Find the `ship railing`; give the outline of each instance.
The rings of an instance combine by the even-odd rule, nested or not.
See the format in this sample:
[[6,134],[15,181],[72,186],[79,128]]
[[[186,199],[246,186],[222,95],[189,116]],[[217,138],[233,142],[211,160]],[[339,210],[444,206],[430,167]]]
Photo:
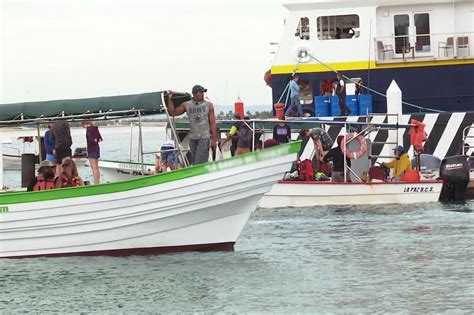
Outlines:
[[474,32],[454,32],[449,33],[435,33],[411,35],[385,36],[374,37],[374,53],[377,63],[389,63],[418,61],[443,60],[469,58],[474,58]]
[[462,141],[461,153],[464,155],[468,155],[468,152],[472,149],[474,149],[474,125],[464,127],[462,135],[463,136]]

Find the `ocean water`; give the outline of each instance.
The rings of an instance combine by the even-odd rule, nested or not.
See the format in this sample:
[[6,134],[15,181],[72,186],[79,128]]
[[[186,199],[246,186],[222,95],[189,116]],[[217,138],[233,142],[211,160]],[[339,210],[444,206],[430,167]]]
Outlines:
[[[427,313],[472,314],[474,310],[474,200],[463,204],[431,203],[404,205],[296,208],[258,210],[254,212],[232,252],[181,253],[156,256],[44,258],[12,260],[0,259],[0,313],[150,313]],[[129,128],[102,128],[105,142],[102,146],[104,159],[128,159]],[[164,139],[163,135],[151,127],[145,130],[147,150],[155,150]],[[80,144],[83,130],[73,131],[75,143]],[[19,176],[10,171],[10,180],[15,181]],[[86,179],[88,170],[84,167],[82,174]]]
[[7,312],[72,313],[131,313],[142,312],[167,313],[410,313],[473,314],[474,297],[474,202],[460,205],[426,204],[347,207],[320,207],[301,209],[258,210],[253,213],[233,252],[182,253],[156,256],[44,258],[13,260],[0,260],[0,310]]

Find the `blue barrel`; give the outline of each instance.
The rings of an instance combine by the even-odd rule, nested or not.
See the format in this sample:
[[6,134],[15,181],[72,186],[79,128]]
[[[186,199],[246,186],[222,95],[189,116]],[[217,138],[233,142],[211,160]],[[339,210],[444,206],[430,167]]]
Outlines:
[[340,113],[339,101],[338,96],[335,96],[335,95],[331,97],[330,112],[331,116],[340,116],[341,111]]
[[318,117],[326,117],[330,115],[330,100],[328,96],[316,96],[315,99],[315,116]]
[[371,114],[373,111],[373,99],[371,94],[360,94],[359,97],[359,115],[364,115]]
[[350,116],[355,116],[359,115],[358,97],[355,95],[347,95],[346,98],[346,106],[348,107],[351,112]]

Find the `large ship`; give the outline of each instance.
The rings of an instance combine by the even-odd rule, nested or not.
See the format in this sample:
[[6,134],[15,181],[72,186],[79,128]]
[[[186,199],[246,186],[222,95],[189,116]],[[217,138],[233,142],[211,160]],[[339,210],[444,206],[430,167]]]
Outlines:
[[273,104],[287,100],[286,88],[292,74],[298,73],[301,88],[300,95],[305,113],[315,116],[316,99],[325,81],[335,78],[335,71],[340,72],[346,77],[362,83],[366,88],[362,91],[373,95],[373,112],[385,113],[387,109],[384,95],[392,80],[396,81],[403,93],[403,113],[456,112],[474,112],[474,0],[443,1],[439,0],[351,0],[343,1],[316,0],[310,1],[298,0],[283,4],[289,11],[284,30],[271,70],[271,84],[273,92]]

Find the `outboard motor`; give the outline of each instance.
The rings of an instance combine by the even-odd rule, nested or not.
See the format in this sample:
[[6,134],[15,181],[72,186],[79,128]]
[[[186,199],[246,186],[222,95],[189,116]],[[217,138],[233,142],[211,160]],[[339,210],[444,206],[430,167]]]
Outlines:
[[468,184],[470,179],[469,168],[469,157],[464,155],[457,155],[459,156],[446,157],[442,162],[440,166],[440,178],[446,183],[444,183],[440,197],[440,201],[464,201]]

